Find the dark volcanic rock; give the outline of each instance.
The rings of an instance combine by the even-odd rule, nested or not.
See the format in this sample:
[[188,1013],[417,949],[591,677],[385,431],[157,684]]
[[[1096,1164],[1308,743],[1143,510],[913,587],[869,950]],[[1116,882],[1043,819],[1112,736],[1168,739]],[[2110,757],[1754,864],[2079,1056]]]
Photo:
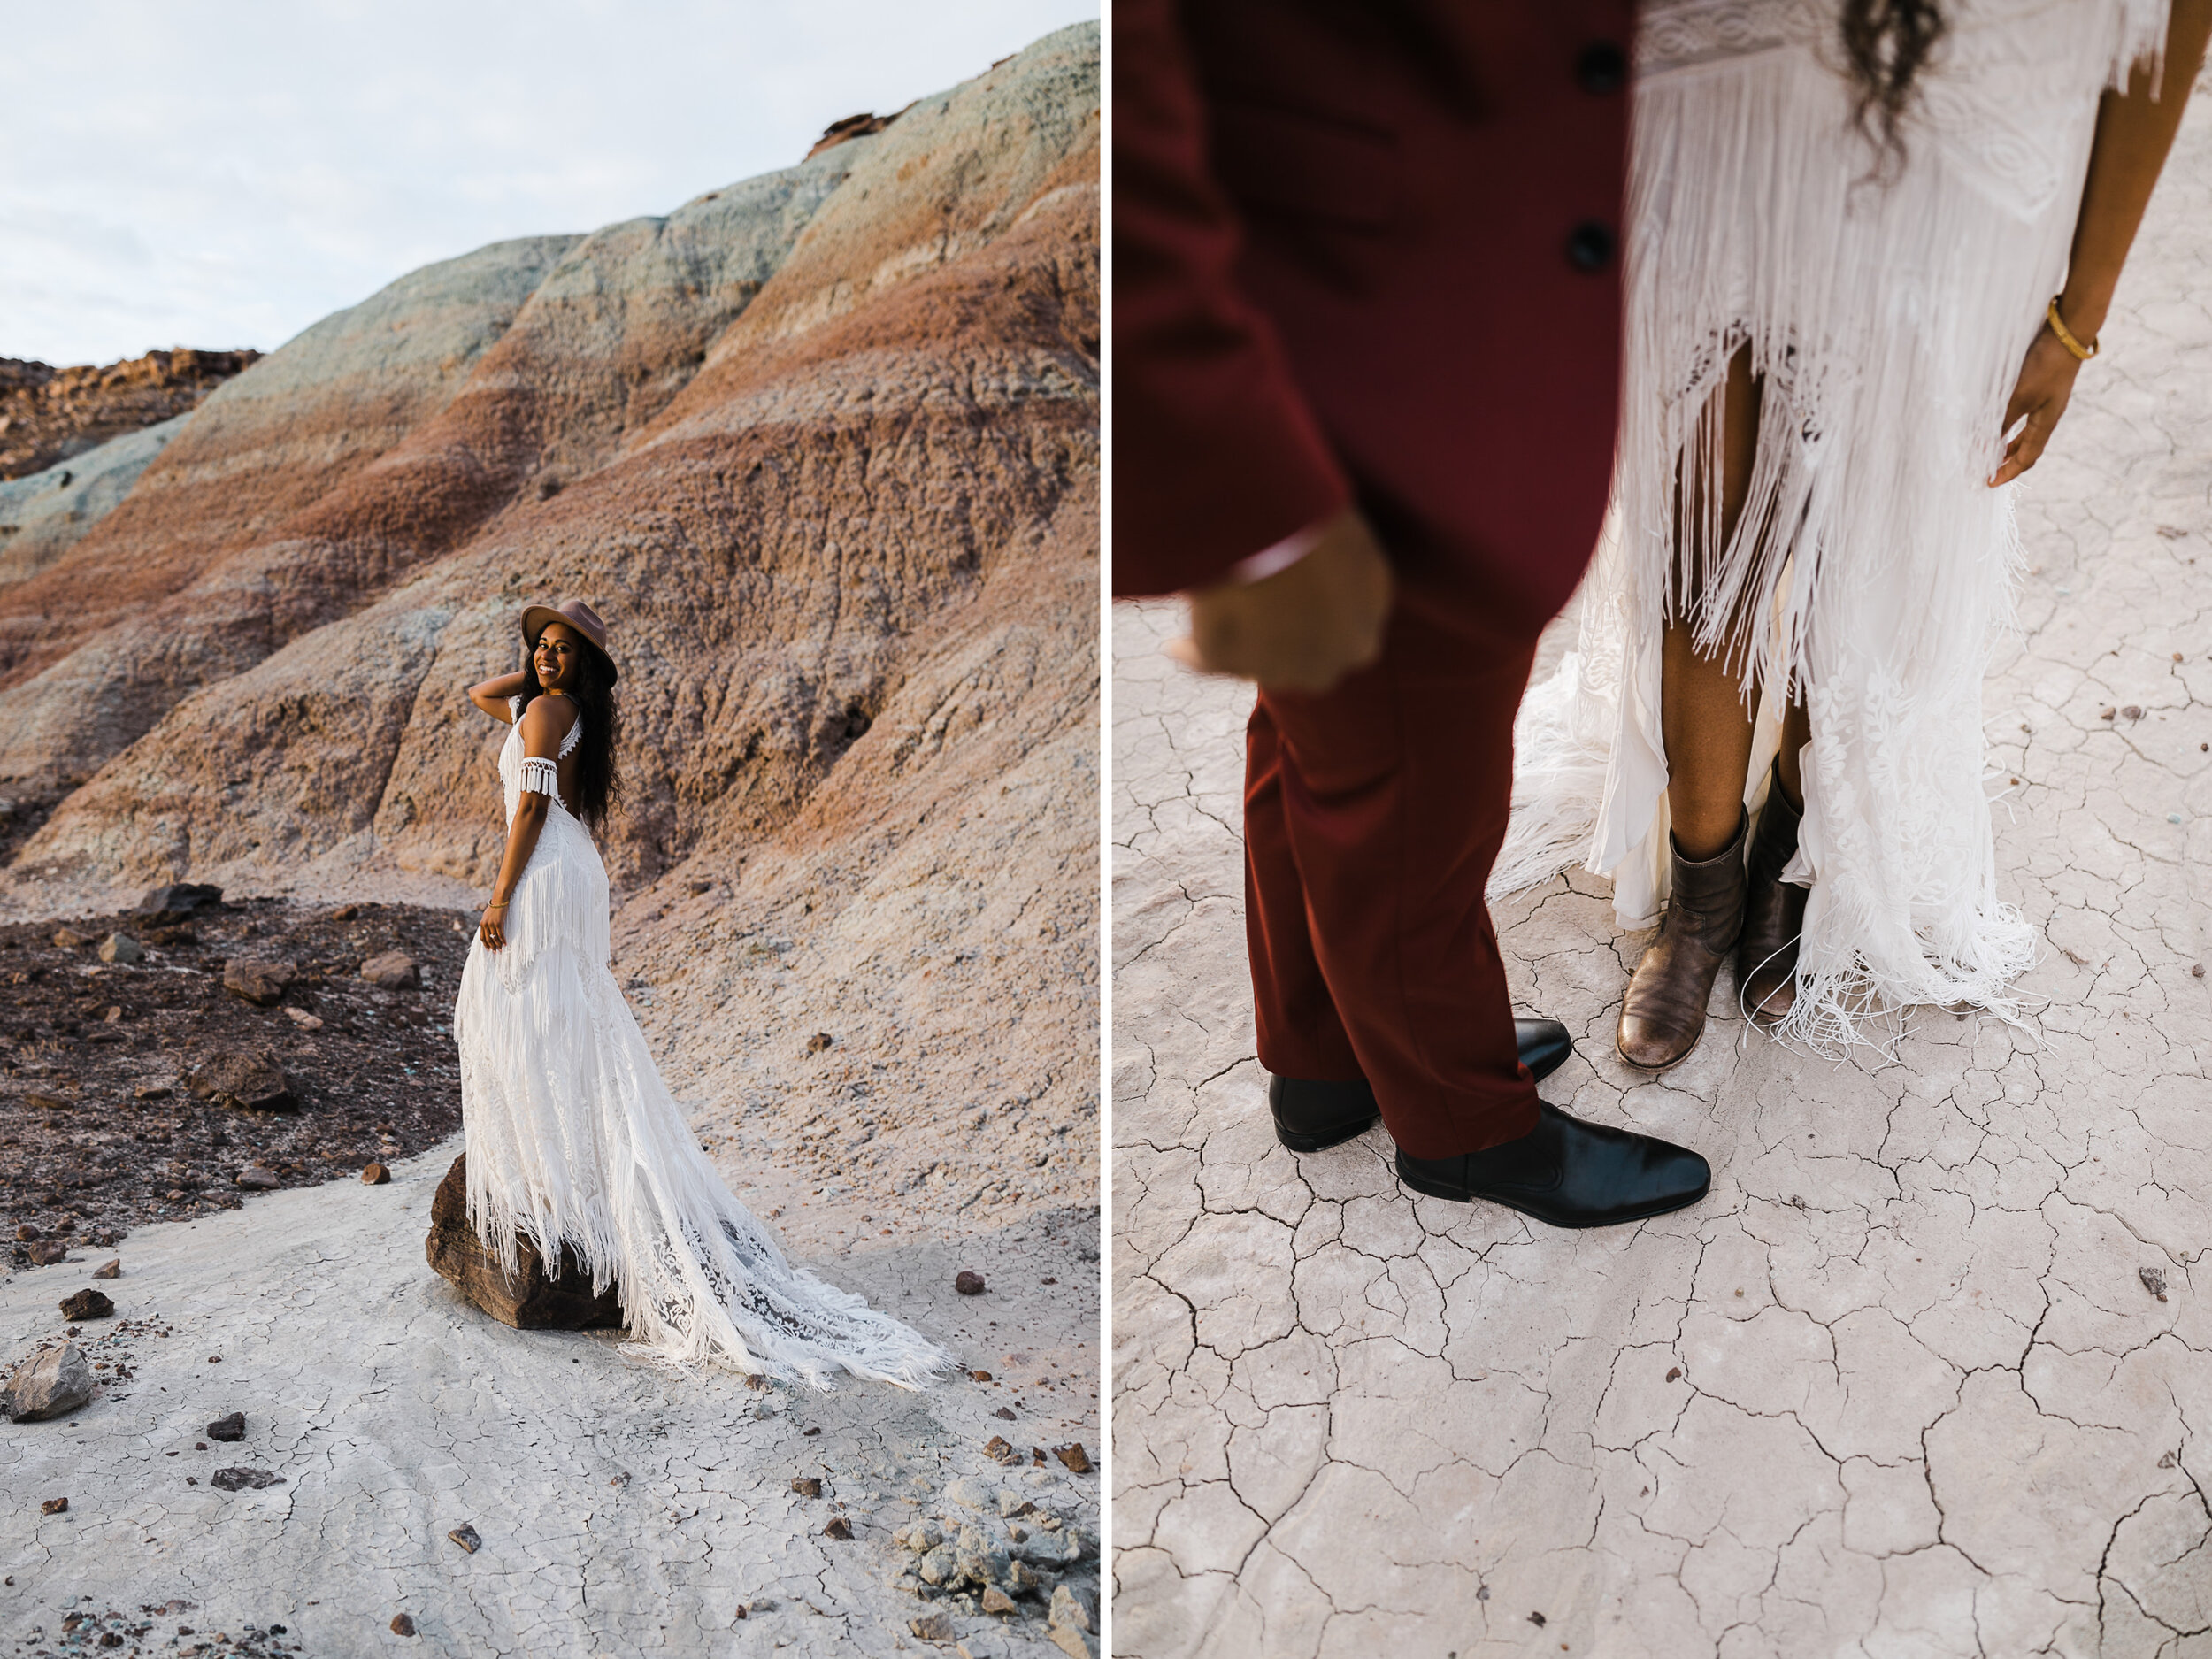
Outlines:
[[246,957],[231,959],[225,965],[223,981],[226,990],[249,1002],[264,1007],[278,1004],[296,973],[291,964]]
[[363,979],[382,989],[392,991],[419,988],[419,964],[403,952],[388,951],[365,961],[360,971]]
[[232,1412],[208,1424],[204,1432],[211,1440],[235,1442],[242,1440],[245,1432],[245,1421],[242,1412]]
[[188,1075],[187,1082],[192,1094],[227,1105],[259,1110],[285,1109],[297,1104],[284,1072],[273,1053],[264,1050],[258,1054],[235,1052],[214,1056]]
[[619,1302],[612,1288],[596,1296],[571,1246],[564,1246],[557,1273],[549,1274],[540,1253],[526,1237],[518,1246],[518,1271],[511,1275],[467,1223],[465,1154],[455,1160],[434,1196],[426,1253],[430,1265],[476,1305],[498,1321],[518,1329],[575,1330],[620,1326],[624,1323]]
[[173,883],[152,889],[142,901],[134,913],[147,927],[179,925],[199,911],[220,906],[223,889],[213,885],[196,883]]
[[40,1266],[56,1263],[65,1259],[69,1247],[65,1240],[35,1240],[25,1247],[25,1254],[30,1266]]
[[210,1479],[210,1484],[221,1490],[231,1491],[263,1488],[285,1482],[285,1478],[270,1471],[243,1467],[229,1467],[216,1471]]
[[971,1270],[962,1270],[956,1275],[955,1286],[957,1293],[964,1295],[976,1295],[983,1293],[987,1287],[986,1280],[982,1275]]
[[106,1317],[113,1313],[113,1303],[106,1294],[96,1289],[88,1287],[74,1293],[58,1304],[65,1317],[73,1321],[82,1321]]

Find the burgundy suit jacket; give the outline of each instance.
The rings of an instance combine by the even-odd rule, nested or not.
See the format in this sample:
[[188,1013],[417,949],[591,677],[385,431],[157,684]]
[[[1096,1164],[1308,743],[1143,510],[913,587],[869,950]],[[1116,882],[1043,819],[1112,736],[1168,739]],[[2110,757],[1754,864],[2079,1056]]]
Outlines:
[[1595,542],[1607,495],[1617,410],[1620,238],[1627,146],[1632,0],[1115,0],[1113,585],[1120,595],[1157,594],[1210,585],[1236,562],[1357,501],[1373,520],[1398,571],[1403,602],[1442,606],[1506,640],[1532,638],[1572,592]]

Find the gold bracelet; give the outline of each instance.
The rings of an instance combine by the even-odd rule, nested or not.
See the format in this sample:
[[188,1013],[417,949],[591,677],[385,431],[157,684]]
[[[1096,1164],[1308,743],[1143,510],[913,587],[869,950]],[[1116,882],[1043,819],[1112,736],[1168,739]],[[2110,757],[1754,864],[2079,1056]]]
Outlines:
[[2098,355],[2099,344],[2093,341],[2085,348],[2064,324],[2059,311],[2059,296],[2054,296],[2047,309],[2047,320],[2049,326],[2063,346],[2078,360],[2085,362]]
[[495,902],[488,905],[488,909],[494,910],[507,908],[511,905],[511,901]]

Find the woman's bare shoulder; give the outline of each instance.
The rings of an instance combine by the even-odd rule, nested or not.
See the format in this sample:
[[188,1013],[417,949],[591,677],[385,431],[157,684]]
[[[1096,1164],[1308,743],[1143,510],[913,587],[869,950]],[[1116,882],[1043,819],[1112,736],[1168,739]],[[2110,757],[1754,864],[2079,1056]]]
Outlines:
[[572,699],[560,693],[547,693],[534,698],[523,711],[521,727],[526,744],[541,741],[557,742],[565,737],[580,716],[580,711]]

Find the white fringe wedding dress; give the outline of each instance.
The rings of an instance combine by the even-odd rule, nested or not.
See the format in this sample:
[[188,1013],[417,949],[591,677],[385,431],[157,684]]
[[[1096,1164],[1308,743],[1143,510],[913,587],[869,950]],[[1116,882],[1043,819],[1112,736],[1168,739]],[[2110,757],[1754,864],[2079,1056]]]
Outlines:
[[1705,652],[1730,644],[1766,688],[1746,803],[1761,804],[1787,685],[1804,687],[1811,726],[1800,849],[1787,878],[1809,886],[1794,1008],[1778,1034],[1828,1046],[1873,1039],[1911,1004],[1971,1005],[2016,1017],[2008,982],[2034,960],[2032,930],[1999,893],[1984,761],[1982,678],[1999,630],[2008,621],[2016,554],[2011,490],[1985,488],[2001,456],[2000,424],[2025,352],[2062,281],[2101,93],[2163,46],[2167,0],[1947,0],[1946,35],[1923,73],[1895,176],[1877,180],[1882,157],[1856,129],[1839,43],[1839,0],[1647,0],[1641,12],[1626,246],[1626,342],[1614,512],[1582,594],[1578,648],[1527,697],[1517,723],[1514,821],[1491,885],[1501,895],[1548,877],[1576,858],[1612,879],[1620,924],[1649,926],[1665,905],[1670,862],[1659,680],[1678,467],[1717,470],[1717,390],[1742,345],[1765,385],[1754,475],[1737,535],[1695,584],[1701,598],[1686,615]]
[[[615,1286],[633,1338],[667,1360],[715,1360],[744,1372],[823,1382],[837,1369],[912,1387],[950,1362],[930,1340],[787,1261],[774,1239],[719,1180],[665,1086],[610,969],[610,898],[603,864],[588,831],[560,802],[556,763],[524,756],[517,698],[517,720],[497,759],[510,826],[526,789],[550,797],[545,826],[506,911],[506,947],[495,953],[472,941],[454,1010],[463,1088],[468,1214],[481,1236],[513,1271],[518,1235],[527,1234],[549,1263],[572,1244],[599,1291]],[[581,718],[562,742],[565,757],[580,740]]]

